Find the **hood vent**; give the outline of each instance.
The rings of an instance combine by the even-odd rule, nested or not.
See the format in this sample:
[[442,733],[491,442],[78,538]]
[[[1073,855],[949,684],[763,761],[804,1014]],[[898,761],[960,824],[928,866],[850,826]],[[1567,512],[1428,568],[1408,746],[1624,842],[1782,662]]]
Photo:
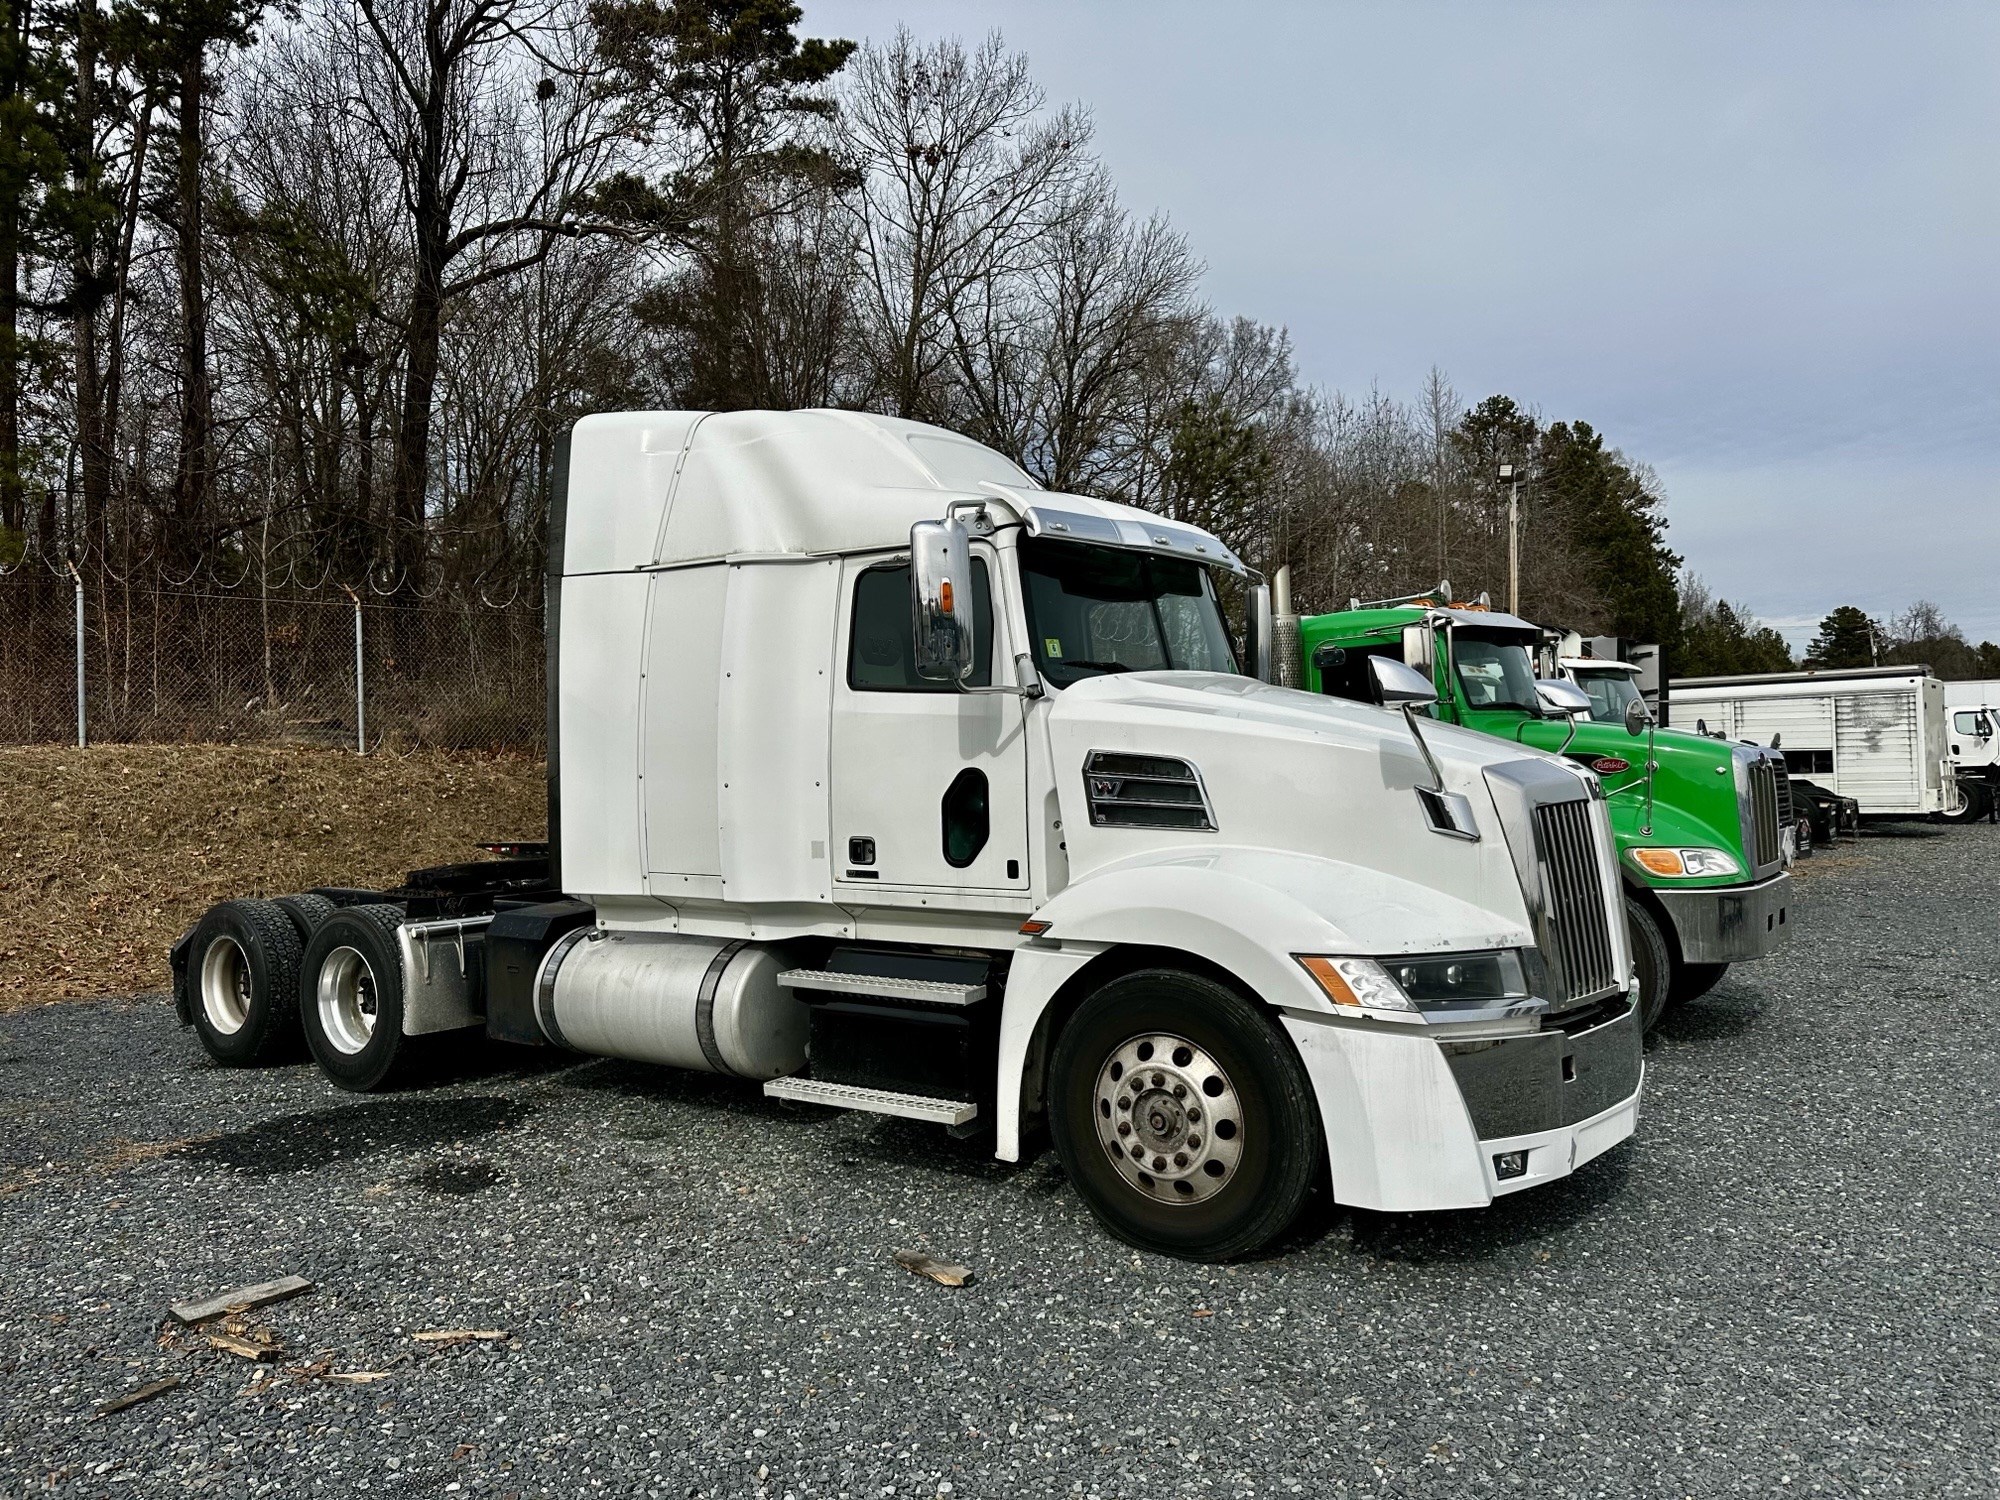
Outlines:
[[1175,758],[1095,750],[1087,756],[1084,768],[1085,790],[1092,826],[1213,831],[1217,825],[1197,770],[1189,762]]

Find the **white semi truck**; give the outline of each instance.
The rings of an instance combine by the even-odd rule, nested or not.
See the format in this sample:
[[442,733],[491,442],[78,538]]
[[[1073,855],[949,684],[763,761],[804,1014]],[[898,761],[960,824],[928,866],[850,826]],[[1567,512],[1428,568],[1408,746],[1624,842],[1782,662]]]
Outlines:
[[[783,1099],[938,1122],[1017,1161],[1046,1128],[1077,1191],[1111,1233],[1150,1249],[1208,1260],[1245,1254],[1281,1235],[1316,1188],[1349,1205],[1388,1210],[1463,1208],[1567,1175],[1633,1132],[1644,1075],[1613,845],[1597,781],[1560,760],[1420,718],[1430,683],[1384,660],[1374,707],[1272,685],[1269,595],[1216,536],[1111,502],[1043,491],[1004,457],[946,431],[908,421],[826,412],[605,414],[575,425],[550,530],[550,846],[413,875],[401,888],[222,903],[175,946],[176,1001],[213,1056],[241,1064],[280,1054],[298,1031],[336,1084],[377,1088],[438,1041],[471,1034],[732,1075]],[[1235,574],[1251,602],[1246,673],[1219,607],[1215,575]]]
[[1948,735],[1943,683],[1922,667],[1893,666],[1675,679],[1670,689],[1678,723],[1728,738],[1775,745],[1785,757],[1788,772],[1856,802],[1863,817],[1905,818],[1963,814],[1967,802],[1956,785]]

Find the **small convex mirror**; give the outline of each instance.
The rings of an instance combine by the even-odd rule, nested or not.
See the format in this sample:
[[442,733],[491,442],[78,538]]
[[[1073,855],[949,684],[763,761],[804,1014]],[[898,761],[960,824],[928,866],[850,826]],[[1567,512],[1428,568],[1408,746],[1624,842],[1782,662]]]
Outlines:
[[1385,707],[1422,706],[1437,702],[1437,692],[1431,680],[1399,661],[1387,656],[1375,655],[1369,657],[1369,671],[1377,703]]
[[[1624,724],[1628,734],[1636,737],[1644,733],[1653,720],[1650,709],[1642,698],[1635,698],[1627,705],[1624,716]],[[1697,733],[1707,734],[1705,722],[1697,720]]]
[[974,667],[970,553],[967,529],[961,519],[953,518],[915,523],[911,530],[911,587],[915,667],[923,679],[961,684],[971,673]]
[[1535,684],[1537,699],[1545,711],[1560,716],[1571,716],[1589,713],[1592,705],[1588,694],[1574,683],[1563,679],[1538,679]]

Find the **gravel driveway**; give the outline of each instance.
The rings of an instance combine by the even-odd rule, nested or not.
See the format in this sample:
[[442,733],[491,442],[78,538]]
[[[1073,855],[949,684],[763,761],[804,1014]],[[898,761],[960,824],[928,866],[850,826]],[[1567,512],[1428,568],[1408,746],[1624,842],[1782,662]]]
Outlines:
[[[1048,1157],[1008,1168],[925,1127],[764,1101],[754,1088],[644,1067],[509,1053],[432,1090],[367,1099],[338,1094],[309,1066],[240,1074],[211,1068],[162,1000],[49,1007],[0,1020],[0,1494],[344,1494],[936,1496],[1379,1493],[1991,1495],[2000,1488],[1995,1063],[2000,1054],[2000,827],[1888,833],[1804,865],[1793,948],[1668,1019],[1654,1044],[1640,1135],[1572,1179],[1477,1212],[1428,1216],[1340,1214],[1312,1241],[1256,1264],[1211,1269],[1131,1253],[1098,1233]],[[260,1365],[160,1331],[168,1302],[298,1272],[318,1290],[249,1316],[288,1352]],[[947,1290],[893,1264],[897,1250],[925,1250],[973,1267],[975,1284]],[[169,1375],[181,1386],[97,1420],[98,1403]],[[418,1342],[416,1331],[504,1330],[501,1341]]]

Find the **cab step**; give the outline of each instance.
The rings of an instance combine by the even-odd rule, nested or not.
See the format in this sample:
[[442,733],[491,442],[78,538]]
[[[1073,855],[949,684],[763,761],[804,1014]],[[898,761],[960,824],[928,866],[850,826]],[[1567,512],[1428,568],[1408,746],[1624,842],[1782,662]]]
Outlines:
[[970,1007],[984,999],[988,990],[982,983],[944,982],[875,974],[839,972],[813,969],[795,969],[779,973],[776,981],[784,987],[887,1000]]
[[977,1103],[876,1089],[856,1085],[836,1083],[793,1076],[767,1080],[762,1089],[767,1096],[941,1124],[954,1128],[966,1125],[978,1115]]

